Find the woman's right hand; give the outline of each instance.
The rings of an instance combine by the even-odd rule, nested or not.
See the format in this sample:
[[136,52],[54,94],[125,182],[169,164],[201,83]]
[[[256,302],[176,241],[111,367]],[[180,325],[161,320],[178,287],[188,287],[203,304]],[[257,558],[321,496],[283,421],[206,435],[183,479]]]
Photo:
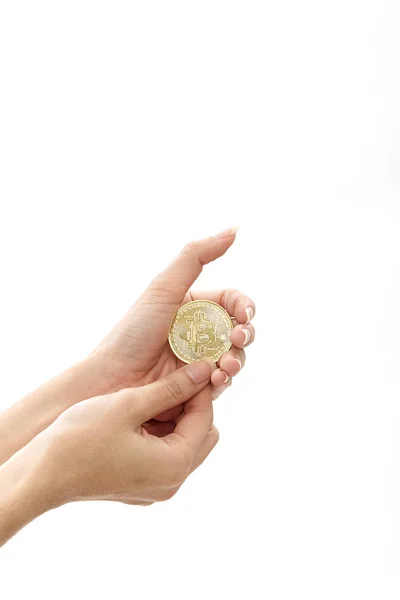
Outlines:
[[[108,395],[95,397],[76,404],[67,410],[48,427],[0,467],[0,546],[29,522],[46,511],[71,501],[82,500],[112,500],[144,505],[171,498],[190,473],[206,458],[218,441],[218,433],[212,424],[213,419],[211,375],[217,366],[211,361],[205,360],[186,365],[164,378],[142,387],[126,389]],[[185,408],[176,421],[152,421],[153,417],[180,404]]]
[[[204,360],[187,365],[164,378],[143,387],[128,389],[80,402],[63,413],[54,423],[38,436],[23,451],[31,447],[31,453],[36,443],[40,458],[34,462],[42,465],[42,471],[46,481],[42,486],[49,491],[48,503],[54,506],[77,500],[115,500],[137,504],[146,504],[171,498],[190,473],[206,458],[218,441],[218,432],[212,423],[213,419],[211,375],[216,366],[212,361]],[[152,422],[153,417],[184,402],[184,411],[177,422]]]

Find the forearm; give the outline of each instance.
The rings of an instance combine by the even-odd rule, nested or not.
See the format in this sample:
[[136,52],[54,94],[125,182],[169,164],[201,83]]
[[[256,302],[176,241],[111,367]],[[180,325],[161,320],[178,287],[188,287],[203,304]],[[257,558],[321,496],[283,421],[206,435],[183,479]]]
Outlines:
[[0,547],[5,543],[22,528],[39,515],[43,512],[39,509],[40,503],[37,503],[37,499],[32,500],[29,488],[24,486],[19,486],[9,488],[0,499]]
[[16,452],[25,446],[28,442],[52,423],[61,413],[74,404],[90,397],[106,393],[106,386],[100,363],[95,357],[90,356],[49,381],[23,398],[0,414],[0,465],[6,461]]
[[62,503],[58,496],[47,458],[48,447],[50,443],[50,437],[44,432],[36,438],[4,464],[0,468],[0,547],[28,523],[46,511]]

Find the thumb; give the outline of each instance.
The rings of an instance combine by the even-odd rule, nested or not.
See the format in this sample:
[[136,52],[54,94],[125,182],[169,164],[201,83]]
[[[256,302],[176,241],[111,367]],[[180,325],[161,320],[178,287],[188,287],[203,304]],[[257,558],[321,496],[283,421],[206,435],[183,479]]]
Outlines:
[[229,248],[235,240],[237,228],[231,228],[217,235],[187,244],[181,252],[169,266],[153,280],[138,301],[138,304],[151,301],[160,302],[160,298],[164,300],[163,305],[168,304],[169,312],[166,322],[168,326],[170,319],[181,303],[190,287],[199,276],[204,266],[222,256]]
[[155,416],[168,410],[190,399],[204,388],[210,381],[212,372],[216,369],[216,364],[210,359],[207,358],[203,360],[193,362],[177,370],[169,375],[150,384],[137,388],[124,390],[118,393],[119,395],[126,394],[126,399],[132,402],[132,410],[136,426],[155,417]]

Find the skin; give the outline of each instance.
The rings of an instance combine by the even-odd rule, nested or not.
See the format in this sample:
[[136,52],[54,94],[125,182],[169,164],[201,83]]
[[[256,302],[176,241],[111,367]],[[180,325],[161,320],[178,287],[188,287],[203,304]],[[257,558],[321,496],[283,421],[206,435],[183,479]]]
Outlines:
[[[66,411],[0,468],[0,546],[28,522],[46,511],[71,501],[86,500],[113,500],[145,505],[171,498],[189,475],[208,455],[219,439],[213,424],[211,373],[217,367],[210,361],[199,361],[176,371],[172,374],[153,383],[139,388],[129,388],[112,394],[100,396],[78,403]],[[172,409],[183,402],[185,407],[172,433],[159,437],[149,434],[143,424],[160,412]]]
[[[172,497],[189,474],[203,462],[218,441],[218,431],[212,423],[212,400],[228,387],[245,362],[245,347],[254,341],[254,328],[249,322],[256,312],[252,300],[236,290],[195,292],[190,289],[206,264],[222,256],[235,241],[235,231],[228,230],[216,236],[188,244],[168,268],[154,279],[139,299],[90,356],[24,398],[0,415],[0,524],[0,544],[4,542],[28,522],[45,511],[70,501],[89,499],[115,500],[146,505]],[[192,299],[209,299],[222,305],[237,323],[231,334],[232,347],[216,364],[204,361],[184,366],[173,353],[167,341],[170,322],[178,307]]]

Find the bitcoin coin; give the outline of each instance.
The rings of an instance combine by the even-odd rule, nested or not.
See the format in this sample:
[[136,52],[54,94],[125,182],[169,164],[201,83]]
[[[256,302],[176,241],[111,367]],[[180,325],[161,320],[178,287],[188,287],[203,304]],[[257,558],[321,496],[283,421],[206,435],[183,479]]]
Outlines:
[[188,363],[208,357],[216,362],[231,346],[230,335],[233,326],[231,318],[227,312],[218,304],[207,300],[195,300],[187,303],[180,307],[172,320],[168,337],[171,348],[177,357],[184,362]]

